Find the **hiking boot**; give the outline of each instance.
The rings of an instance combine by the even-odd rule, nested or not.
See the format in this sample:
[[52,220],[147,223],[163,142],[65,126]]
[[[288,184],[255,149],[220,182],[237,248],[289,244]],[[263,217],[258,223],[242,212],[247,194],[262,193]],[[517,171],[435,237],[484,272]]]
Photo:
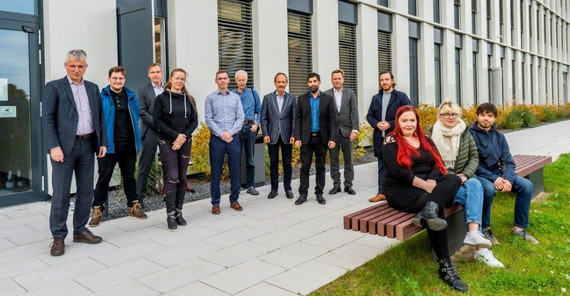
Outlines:
[[90,220],[88,224],[91,227],[97,227],[101,223],[102,217],[102,207],[100,206],[94,206],[92,209],[92,215]]
[[246,192],[252,195],[259,195],[259,193],[254,186],[250,186],[247,190]]
[[448,285],[457,290],[462,291],[467,291],[468,288],[461,280],[449,258],[439,259],[438,262],[440,267],[438,271],[441,279],[445,281]]
[[493,231],[489,228],[483,228],[482,234],[483,232],[484,237],[492,243],[492,245],[499,245],[499,243],[495,236],[494,237]]
[[129,216],[131,216],[140,219],[147,219],[147,215],[145,214],[143,209],[139,202],[140,201],[133,201],[131,207],[129,207]]
[[491,267],[504,268],[504,265],[494,256],[493,252],[488,249],[487,250],[486,248],[475,251],[474,256],[474,260],[480,262],[484,263],[489,266]]
[[489,248],[493,245],[492,244],[489,240],[484,237],[483,234],[478,231],[468,231],[466,235],[464,240],[464,244],[468,245],[475,246],[482,248]]
[[526,230],[527,229],[522,229],[520,230],[512,230],[511,235],[516,236],[522,237],[523,239],[528,241],[532,243],[533,244],[539,244],[539,241],[537,240],[529,234]]

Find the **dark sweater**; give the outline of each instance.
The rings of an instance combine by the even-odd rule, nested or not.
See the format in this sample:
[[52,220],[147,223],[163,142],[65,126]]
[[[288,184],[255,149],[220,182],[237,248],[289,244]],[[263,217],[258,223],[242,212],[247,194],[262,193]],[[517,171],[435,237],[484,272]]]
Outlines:
[[197,113],[194,106],[191,103],[187,94],[171,92],[169,90],[165,90],[162,94],[158,95],[155,100],[153,110],[153,123],[159,133],[159,137],[163,140],[173,141],[177,138],[179,134],[185,134],[187,139],[191,139],[192,134],[198,125]]
[[115,145],[119,144],[124,144],[134,142],[133,123],[131,122],[131,118],[128,107],[128,101],[127,96],[124,89],[120,93],[116,93],[111,90],[110,93],[112,98],[115,105],[114,135]]
[[507,180],[513,185],[516,177],[514,161],[510,153],[508,144],[503,134],[496,130],[496,125],[493,125],[489,131],[484,130],[479,127],[476,121],[469,130],[474,139],[478,151],[479,159],[479,164],[476,171],[477,176],[484,177],[493,183],[499,176]]

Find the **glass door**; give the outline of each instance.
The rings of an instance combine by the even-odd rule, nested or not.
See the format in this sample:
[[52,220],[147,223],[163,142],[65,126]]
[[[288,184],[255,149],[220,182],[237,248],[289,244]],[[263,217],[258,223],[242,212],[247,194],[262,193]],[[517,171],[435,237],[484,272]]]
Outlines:
[[42,177],[43,168],[42,163],[42,155],[41,126],[39,84],[39,44],[37,22],[31,22],[0,18],[0,206],[27,202],[40,199],[43,194]]

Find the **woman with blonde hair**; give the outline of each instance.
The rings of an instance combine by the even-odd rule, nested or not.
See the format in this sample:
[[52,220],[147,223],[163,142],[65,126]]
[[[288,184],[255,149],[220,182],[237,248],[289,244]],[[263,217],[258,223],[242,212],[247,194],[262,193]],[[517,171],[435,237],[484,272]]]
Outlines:
[[454,202],[463,205],[465,209],[466,222],[468,230],[464,240],[464,244],[474,246],[478,248],[475,254],[475,259],[495,267],[503,267],[502,263],[495,258],[492,252],[487,249],[492,246],[492,242],[485,238],[479,230],[482,220],[483,194],[483,189],[481,184],[477,179],[475,173],[479,163],[478,151],[473,138],[467,129],[466,123],[461,119],[462,111],[460,107],[447,98],[440,106],[438,110],[438,119],[433,127],[431,138],[437,147],[447,171],[455,174],[461,178],[461,185],[454,199]]

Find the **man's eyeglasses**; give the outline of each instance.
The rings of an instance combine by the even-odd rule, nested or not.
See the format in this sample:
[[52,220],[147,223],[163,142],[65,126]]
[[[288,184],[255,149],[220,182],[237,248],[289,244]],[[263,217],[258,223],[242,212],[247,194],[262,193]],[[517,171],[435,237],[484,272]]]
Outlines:
[[453,118],[454,119],[458,117],[458,114],[456,113],[446,113],[442,114],[439,114],[442,116],[447,119],[449,118]]

